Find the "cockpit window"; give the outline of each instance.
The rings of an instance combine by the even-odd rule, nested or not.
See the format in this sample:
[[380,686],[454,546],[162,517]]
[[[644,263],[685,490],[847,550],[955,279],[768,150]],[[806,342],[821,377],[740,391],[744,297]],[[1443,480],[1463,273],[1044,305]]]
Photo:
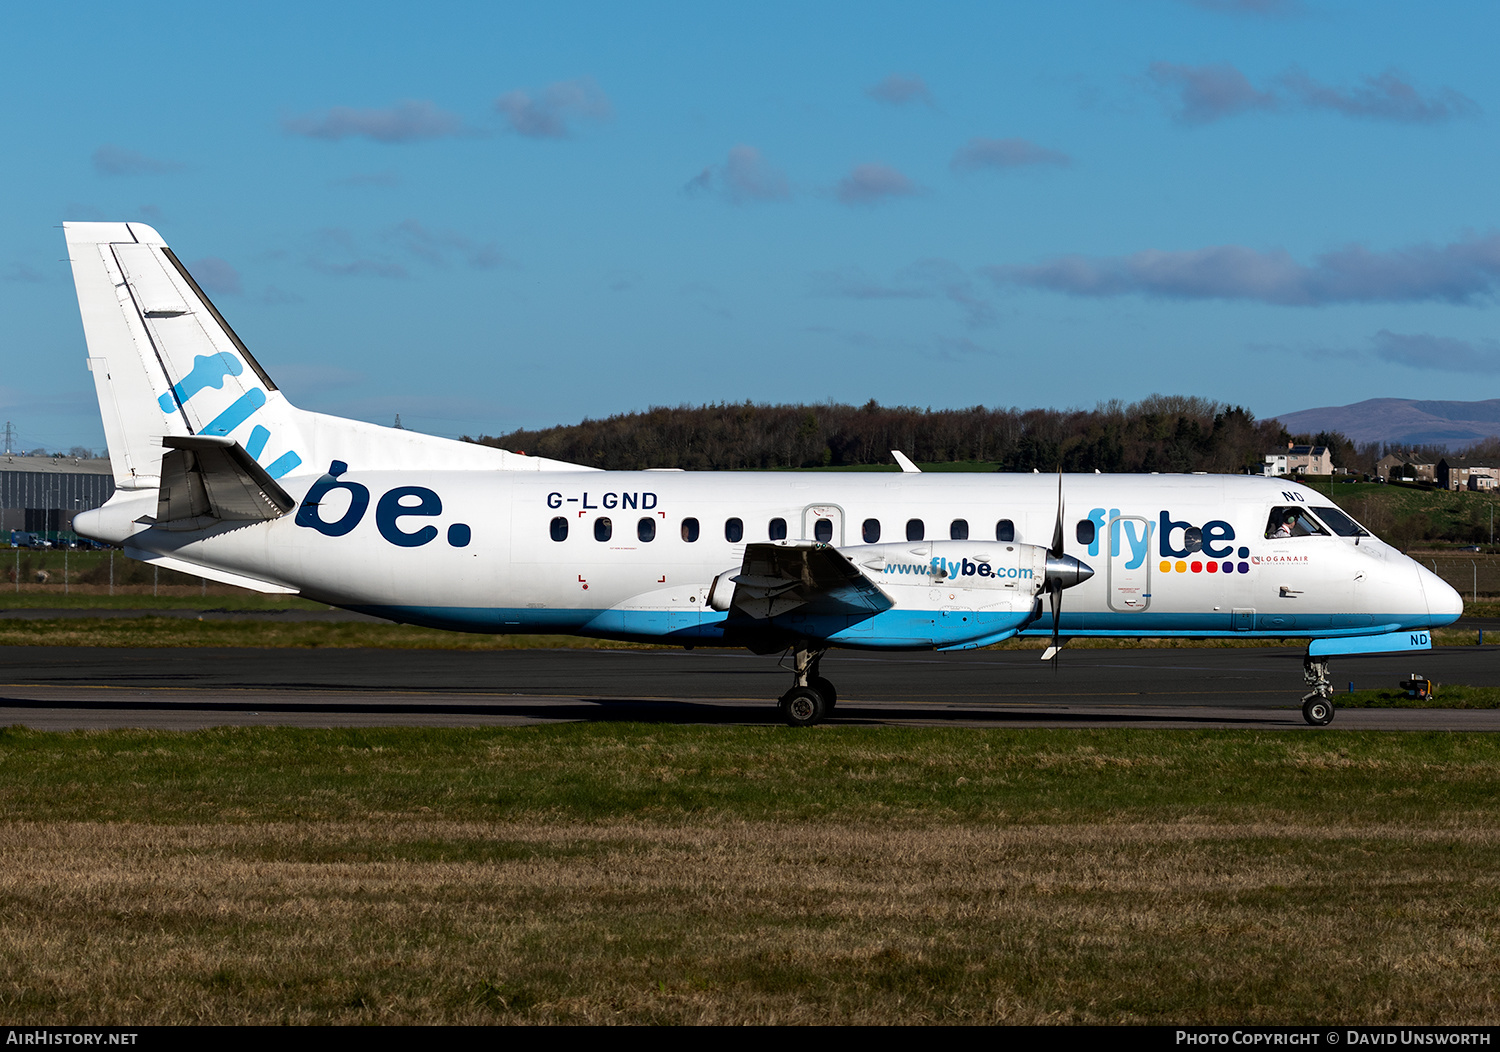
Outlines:
[[1270,512],[1265,534],[1266,539],[1278,539],[1295,538],[1318,535],[1327,535],[1327,531],[1304,509],[1293,507],[1277,507]]
[[1361,537],[1370,535],[1366,529],[1361,526],[1340,509],[1333,507],[1313,507],[1317,515],[1336,535],[1344,537]]

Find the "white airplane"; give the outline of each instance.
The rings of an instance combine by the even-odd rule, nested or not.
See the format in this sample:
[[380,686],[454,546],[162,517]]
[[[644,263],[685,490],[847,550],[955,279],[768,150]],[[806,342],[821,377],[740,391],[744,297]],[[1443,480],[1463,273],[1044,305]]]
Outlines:
[[1456,620],[1463,601],[1450,586],[1365,530],[1323,495],[1292,481],[1243,476],[922,474],[900,453],[901,474],[610,472],[309,412],[291,406],[154,229],[137,223],[69,223],[65,233],[117,490],[103,507],[76,516],[76,531],[149,563],[264,592],[293,594],[396,621],[471,632],[540,632],[693,645],[732,645],[793,655],[793,684],[778,702],[788,724],[815,725],[835,707],[837,690],[818,668],[827,648],[954,650],[981,647],[1019,635],[1051,636],[1050,659],[1066,637],[1296,638],[1309,640],[1303,715],[1313,725],[1333,719],[1329,656],[1430,648],[1430,629]]

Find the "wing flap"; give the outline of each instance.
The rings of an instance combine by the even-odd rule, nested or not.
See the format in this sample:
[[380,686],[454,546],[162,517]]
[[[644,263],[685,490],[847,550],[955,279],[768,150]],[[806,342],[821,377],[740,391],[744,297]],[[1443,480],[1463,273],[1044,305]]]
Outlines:
[[832,545],[803,542],[786,544],[754,543],[747,545],[741,571],[732,578],[736,586],[730,606],[731,612],[753,620],[770,620],[793,611],[816,615],[872,616],[894,606],[894,601]]

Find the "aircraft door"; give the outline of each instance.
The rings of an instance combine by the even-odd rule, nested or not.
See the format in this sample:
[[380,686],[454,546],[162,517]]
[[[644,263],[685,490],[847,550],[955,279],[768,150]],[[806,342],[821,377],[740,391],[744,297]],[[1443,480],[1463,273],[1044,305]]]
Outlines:
[[802,539],[819,541],[841,547],[844,543],[844,518],[842,508],[836,505],[826,504],[816,504],[805,507],[803,514]]
[[1107,528],[1109,549],[1107,591],[1109,609],[1119,612],[1141,612],[1149,608],[1151,599],[1151,544],[1156,523],[1141,516],[1117,516],[1110,519]]

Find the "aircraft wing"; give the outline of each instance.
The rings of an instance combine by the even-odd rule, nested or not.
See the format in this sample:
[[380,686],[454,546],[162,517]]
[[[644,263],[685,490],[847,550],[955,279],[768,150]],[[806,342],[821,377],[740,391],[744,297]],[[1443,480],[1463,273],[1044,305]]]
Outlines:
[[296,503],[238,443],[224,436],[168,436],[161,440],[168,451],[162,458],[161,484],[156,517],[157,524],[167,528],[199,529],[215,521],[244,523],[276,519],[290,511]]
[[805,542],[793,544],[753,543],[746,546],[741,572],[732,578],[736,585],[730,604],[731,613],[755,620],[769,620],[796,610],[809,614],[871,616],[894,607],[895,602],[835,547],[821,543]]

